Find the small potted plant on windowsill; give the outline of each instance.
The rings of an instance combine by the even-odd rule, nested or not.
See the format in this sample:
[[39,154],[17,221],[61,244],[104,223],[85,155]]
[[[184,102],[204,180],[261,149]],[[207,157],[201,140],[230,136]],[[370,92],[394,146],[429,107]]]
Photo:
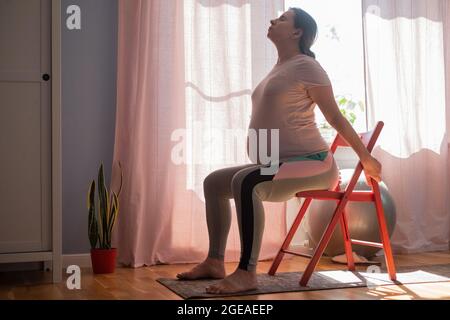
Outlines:
[[[336,95],[335,99],[342,114],[350,123],[353,127],[357,118],[356,110],[354,110],[356,106],[359,106],[360,112],[364,112],[364,103],[361,101],[357,101],[343,95]],[[327,143],[331,144],[336,134],[336,130],[332,127],[324,120],[319,127],[320,130]]]
[[119,212],[119,202],[118,198],[121,192],[122,184],[122,168],[119,161],[120,173],[121,177],[119,191],[117,195],[113,190],[112,197],[105,184],[103,168],[103,162],[100,166],[98,174],[98,215],[96,214],[95,197],[95,180],[92,180],[89,190],[87,203],[89,215],[88,220],[88,232],[91,248],[91,261],[94,274],[109,273],[113,273],[115,269],[117,249],[111,247],[111,239],[112,231],[116,221],[117,216]]

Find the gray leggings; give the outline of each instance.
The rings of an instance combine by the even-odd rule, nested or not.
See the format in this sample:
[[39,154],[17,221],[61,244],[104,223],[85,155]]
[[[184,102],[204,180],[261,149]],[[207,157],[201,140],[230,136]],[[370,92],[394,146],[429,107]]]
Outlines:
[[339,175],[339,171],[334,159],[332,166],[329,170],[316,175],[297,178],[273,180],[274,175],[261,174],[260,170],[261,164],[248,164],[220,169],[208,174],[203,183],[209,239],[209,248],[208,257],[224,260],[226,243],[231,223],[231,209],[229,200],[233,198],[235,202],[240,236],[241,251],[239,268],[250,271],[255,271],[261,245],[264,227],[264,210],[262,201],[279,202],[286,201],[294,197],[297,192],[308,190],[328,189],[334,187]]

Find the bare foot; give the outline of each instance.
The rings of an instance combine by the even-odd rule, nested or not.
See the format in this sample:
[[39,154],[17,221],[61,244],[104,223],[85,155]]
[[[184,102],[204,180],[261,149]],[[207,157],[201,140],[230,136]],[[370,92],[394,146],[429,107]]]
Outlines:
[[224,261],[222,260],[207,257],[206,260],[196,266],[189,271],[176,274],[178,278],[182,280],[207,279],[222,279],[226,276],[225,272]]
[[245,291],[252,290],[257,288],[257,279],[256,272],[247,271],[242,269],[237,268],[234,272],[221,281],[213,285],[206,287],[206,293],[233,293]]

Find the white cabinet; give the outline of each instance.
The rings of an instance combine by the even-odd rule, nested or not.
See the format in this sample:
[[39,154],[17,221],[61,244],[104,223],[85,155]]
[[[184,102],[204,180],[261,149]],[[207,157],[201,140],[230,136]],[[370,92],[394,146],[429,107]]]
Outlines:
[[52,261],[54,282],[61,281],[61,232],[60,187],[60,130],[59,48],[60,13],[57,14],[57,23],[52,22],[52,12],[58,12],[59,6],[58,1],[44,0],[0,0],[0,185],[0,263],[15,262]]

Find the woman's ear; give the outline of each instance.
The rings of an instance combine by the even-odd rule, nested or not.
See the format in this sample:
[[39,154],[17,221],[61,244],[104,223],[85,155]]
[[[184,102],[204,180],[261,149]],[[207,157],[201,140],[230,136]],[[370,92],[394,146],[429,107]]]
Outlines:
[[303,32],[303,31],[302,29],[298,29],[293,32],[294,38],[300,38],[302,36]]

